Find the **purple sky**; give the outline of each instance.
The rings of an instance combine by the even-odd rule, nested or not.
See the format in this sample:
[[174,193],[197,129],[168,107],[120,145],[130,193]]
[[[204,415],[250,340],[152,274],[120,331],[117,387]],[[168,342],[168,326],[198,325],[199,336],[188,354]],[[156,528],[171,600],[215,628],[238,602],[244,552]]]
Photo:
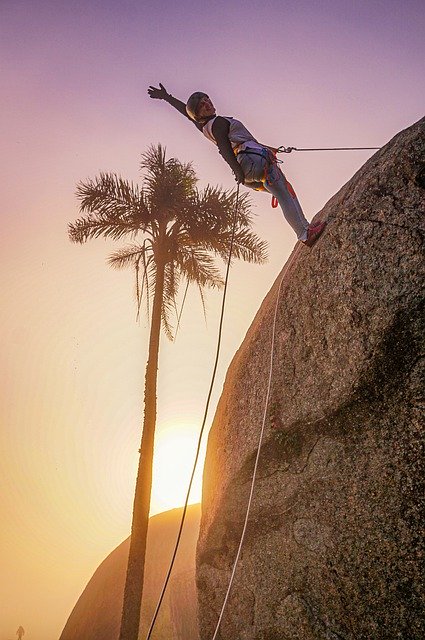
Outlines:
[[[424,115],[425,8],[423,1],[307,2],[170,2],[1,0],[0,4],[2,232],[0,240],[2,260],[2,376],[0,485],[6,489],[0,502],[1,600],[0,637],[12,637],[21,623],[32,640],[56,640],[81,590],[100,561],[128,534],[140,432],[141,392],[148,324],[135,325],[132,274],[112,271],[104,262],[113,247],[101,241],[81,247],[69,244],[65,227],[78,216],[75,183],[109,170],[137,180],[140,155],[150,143],[161,142],[182,161],[193,160],[202,187],[208,182],[233,187],[233,177],[213,146],[167,104],[148,99],[147,87],[160,81],[181,100],[197,89],[208,92],[220,113],[240,118],[260,141],[278,146],[379,146]],[[213,360],[219,296],[208,296],[209,322],[205,328],[199,301],[192,295],[177,344],[161,343],[159,434],[188,425],[195,432],[199,425]],[[232,275],[220,370],[214,400],[218,398],[227,366],[261,302],[295,243],[295,236],[265,194],[253,194],[257,232],[270,242],[270,261],[265,267],[235,265]],[[297,191],[307,217],[311,218],[371,155],[366,152],[295,154],[285,157],[284,169]],[[153,508],[162,509],[159,497]]]

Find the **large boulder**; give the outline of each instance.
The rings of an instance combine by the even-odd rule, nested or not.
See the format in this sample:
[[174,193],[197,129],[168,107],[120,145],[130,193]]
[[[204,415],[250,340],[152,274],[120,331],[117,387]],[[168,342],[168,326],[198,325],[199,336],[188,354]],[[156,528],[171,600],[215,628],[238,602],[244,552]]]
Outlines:
[[241,556],[218,637],[224,640],[422,640],[425,636],[420,573],[421,541],[420,485],[423,473],[421,450],[424,326],[423,314],[425,202],[425,118],[399,134],[369,160],[317,215],[328,220],[327,230],[312,250],[298,244],[260,309],[230,366],[209,438],[204,478],[202,519],[197,554],[197,580],[201,639],[211,640],[223,601],[243,526],[268,387],[274,312],[277,305],[273,368],[264,435],[251,511]]
[[[118,640],[120,627],[124,588],[130,539],[128,538],[117,547],[100,565],[88,583],[70,615],[59,640]],[[176,561],[158,618],[152,636],[153,640],[198,640],[197,620],[197,609],[195,579],[195,552],[200,520],[200,504],[188,506],[185,524]],[[146,637],[171,558],[174,547],[183,509],[178,508],[156,515],[150,519],[148,533],[140,637]]]

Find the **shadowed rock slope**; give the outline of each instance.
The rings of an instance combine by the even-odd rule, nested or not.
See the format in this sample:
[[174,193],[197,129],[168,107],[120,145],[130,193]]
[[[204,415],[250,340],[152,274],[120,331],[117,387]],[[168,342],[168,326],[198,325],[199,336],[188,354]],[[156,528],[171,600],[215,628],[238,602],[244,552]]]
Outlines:
[[[115,549],[100,565],[87,585],[75,606],[60,637],[60,640],[118,640],[120,625],[125,578],[129,546],[129,537]],[[195,552],[200,520],[200,504],[188,506],[184,530],[175,565],[157,622],[152,636],[152,640],[198,640],[195,576]],[[175,509],[156,515],[150,519],[147,543],[146,565],[140,637],[145,637],[154,612],[173,551],[183,509]]]
[[[330,221],[327,230],[312,250],[298,244],[284,270],[278,305],[272,384],[256,486],[245,541],[219,637],[223,640],[419,640],[425,637],[420,574],[420,483],[423,476],[422,439],[424,317],[423,313],[425,180],[425,118],[401,133],[375,154],[326,205],[318,217]],[[197,582],[201,639],[210,640],[224,599],[244,520],[267,389],[274,312],[281,274],[268,294],[229,369],[209,439],[204,478],[203,509],[197,555]]]

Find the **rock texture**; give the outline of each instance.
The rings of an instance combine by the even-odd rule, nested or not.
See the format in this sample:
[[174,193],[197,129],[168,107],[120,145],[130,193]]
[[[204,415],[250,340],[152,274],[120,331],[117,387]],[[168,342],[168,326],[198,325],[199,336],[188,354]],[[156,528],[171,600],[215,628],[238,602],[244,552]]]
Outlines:
[[421,480],[423,476],[422,438],[424,317],[423,313],[425,180],[425,118],[399,134],[371,158],[328,203],[317,217],[329,220],[328,229],[312,250],[298,245],[262,305],[230,367],[209,439],[204,479],[203,509],[197,555],[197,580],[201,639],[212,638],[231,572],[243,524],[267,391],[273,319],[281,276],[283,281],[278,303],[272,384],[256,486],[244,545],[219,637],[223,640],[419,640],[425,637],[421,567]]
[[[129,538],[122,543],[103,561],[90,580],[76,604],[61,635],[59,640],[118,640],[120,626],[125,577],[129,546]],[[195,552],[200,520],[200,504],[189,506],[187,513],[179,551],[169,585],[163,601],[163,606],[152,635],[153,640],[198,640],[196,591],[195,584]],[[153,516],[150,521],[147,544],[146,567],[140,636],[145,638],[156,606],[173,550],[180,521],[182,509],[176,509]]]

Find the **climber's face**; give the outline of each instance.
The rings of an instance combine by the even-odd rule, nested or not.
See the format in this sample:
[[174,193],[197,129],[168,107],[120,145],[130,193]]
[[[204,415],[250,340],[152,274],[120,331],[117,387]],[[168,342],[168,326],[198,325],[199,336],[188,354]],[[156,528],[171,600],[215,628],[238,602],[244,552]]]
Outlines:
[[215,108],[212,102],[208,96],[205,96],[200,100],[197,111],[197,116],[201,118],[208,117],[215,114]]

